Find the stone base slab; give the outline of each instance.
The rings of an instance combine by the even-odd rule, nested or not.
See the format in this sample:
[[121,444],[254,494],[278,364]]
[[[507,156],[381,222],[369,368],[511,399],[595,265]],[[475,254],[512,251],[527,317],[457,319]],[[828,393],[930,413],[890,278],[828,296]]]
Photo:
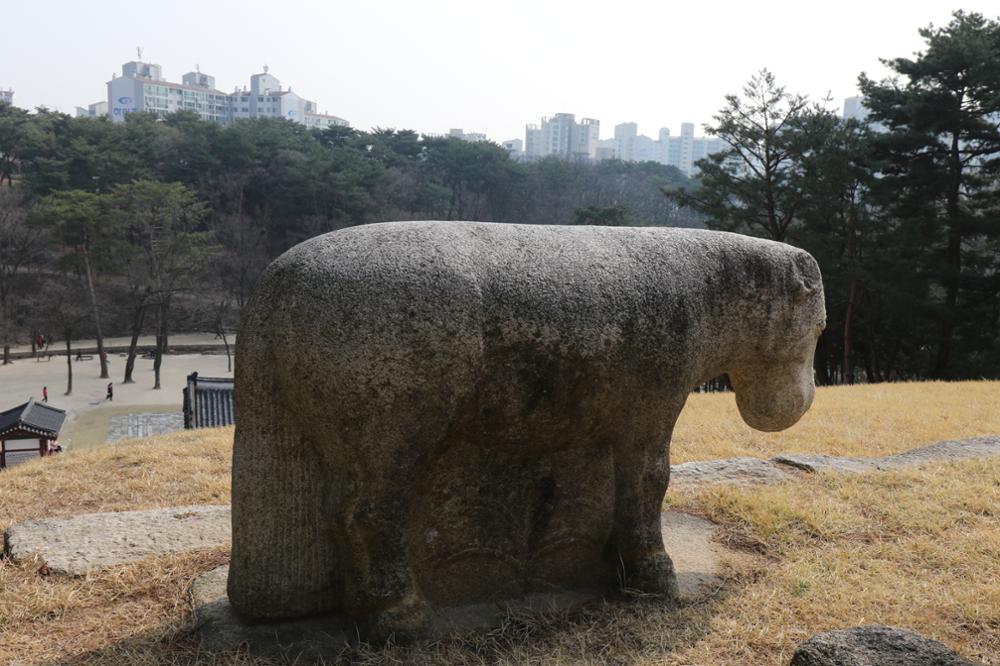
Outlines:
[[[357,630],[353,621],[344,616],[337,615],[278,622],[249,622],[236,615],[226,593],[228,566],[223,566],[201,575],[192,585],[191,594],[201,646],[208,651],[225,651],[246,648],[253,654],[295,660],[333,657],[357,640]],[[723,584],[719,574],[722,547],[713,541],[717,526],[693,515],[677,512],[665,512],[662,521],[665,547],[674,561],[682,603],[694,602],[712,594]],[[574,591],[555,594],[536,594],[501,602],[465,605],[436,611],[431,623],[429,638],[441,637],[450,633],[498,626],[510,611],[539,612],[572,609],[602,597],[597,591]]]

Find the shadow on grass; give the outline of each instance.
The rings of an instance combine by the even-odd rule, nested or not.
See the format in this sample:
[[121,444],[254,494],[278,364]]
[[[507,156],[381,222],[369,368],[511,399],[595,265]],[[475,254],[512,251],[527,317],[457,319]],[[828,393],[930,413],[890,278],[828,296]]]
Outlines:
[[501,625],[491,630],[465,632],[409,646],[360,644],[348,646],[337,657],[311,661],[291,654],[281,658],[252,655],[244,651],[213,652],[200,647],[198,636],[191,625],[169,627],[133,636],[105,647],[70,658],[44,662],[51,665],[84,664],[98,666],[122,664],[188,666],[299,664],[405,664],[443,666],[454,664],[631,664],[644,661],[655,663],[670,662],[670,655],[690,647],[707,635],[713,615],[728,596],[738,591],[743,582],[731,579],[714,594],[697,602],[674,606],[653,595],[593,602],[571,611],[509,613]]

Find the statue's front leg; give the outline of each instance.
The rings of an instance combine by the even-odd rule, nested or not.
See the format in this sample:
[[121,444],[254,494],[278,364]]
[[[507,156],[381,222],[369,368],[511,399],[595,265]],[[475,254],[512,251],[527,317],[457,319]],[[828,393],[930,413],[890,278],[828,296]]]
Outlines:
[[363,539],[367,563],[356,572],[357,578],[347,581],[348,601],[352,613],[363,627],[367,640],[381,642],[391,638],[404,643],[425,635],[430,617],[429,605],[416,585],[401,526],[395,523],[401,512],[405,513],[405,506],[392,502],[367,515],[365,519],[373,522],[373,528],[365,532]]
[[647,428],[637,427],[615,447],[615,521],[609,556],[613,557],[622,588],[677,598],[678,590],[673,564],[663,545],[661,522],[662,505],[669,479],[669,431],[664,437],[661,426]]

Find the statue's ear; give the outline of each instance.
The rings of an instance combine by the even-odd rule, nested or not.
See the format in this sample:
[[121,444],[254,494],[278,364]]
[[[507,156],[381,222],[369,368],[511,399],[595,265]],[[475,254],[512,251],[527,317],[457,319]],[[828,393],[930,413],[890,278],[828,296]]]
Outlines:
[[817,264],[811,255],[803,251],[796,255],[793,265],[791,280],[791,292],[795,301],[804,301],[822,289],[822,280]]
[[795,299],[799,301],[807,299],[815,293],[818,289],[817,285],[809,282],[799,276],[794,282],[792,292]]

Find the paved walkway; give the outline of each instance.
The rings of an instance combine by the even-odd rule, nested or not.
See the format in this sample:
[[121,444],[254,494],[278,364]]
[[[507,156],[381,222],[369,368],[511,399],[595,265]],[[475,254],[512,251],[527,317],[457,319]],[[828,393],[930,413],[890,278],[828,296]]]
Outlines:
[[[169,336],[168,343],[171,353],[194,352],[213,350],[225,351],[223,340],[212,333],[178,333]],[[104,342],[105,351],[109,354],[118,353],[127,353],[131,342],[131,337],[105,337]],[[97,346],[96,339],[82,339],[72,341],[73,353],[96,354]],[[15,359],[32,358],[31,344],[15,345],[11,347],[11,357]],[[51,340],[46,352],[55,356],[65,356],[65,341],[61,339]],[[148,335],[139,337],[138,348],[142,350],[152,350],[156,343],[155,336]],[[236,333],[226,335],[231,351],[235,348]]]
[[[0,411],[24,402],[31,398],[41,402],[43,386],[48,387],[50,405],[67,411],[67,418],[58,442],[67,450],[100,445],[107,441],[113,416],[171,412],[180,415],[187,375],[196,371],[205,376],[231,377],[225,354],[213,353],[172,355],[164,357],[161,367],[161,389],[154,390],[153,360],[137,357],[133,375],[134,384],[122,384],[125,358],[116,354],[109,354],[110,379],[99,378],[99,364],[96,358],[71,362],[73,370],[73,393],[65,396],[68,370],[65,356],[51,359],[20,359],[9,365],[0,365]],[[106,401],[106,387],[109,382],[113,383],[114,401]]]
[[105,441],[112,442],[122,439],[135,438],[143,438],[177,431],[184,428],[183,414],[179,412],[153,413],[139,412],[141,413],[130,412],[111,416],[109,430]]

